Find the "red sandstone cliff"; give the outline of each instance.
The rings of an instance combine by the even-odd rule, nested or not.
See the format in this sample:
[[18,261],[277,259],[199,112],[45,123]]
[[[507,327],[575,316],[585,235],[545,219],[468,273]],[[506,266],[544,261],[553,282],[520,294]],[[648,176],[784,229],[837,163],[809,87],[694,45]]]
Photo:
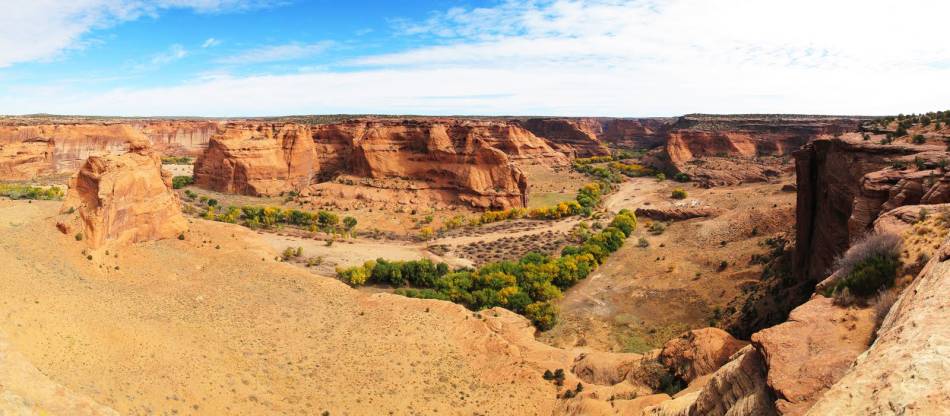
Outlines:
[[55,143],[51,140],[38,138],[4,143],[0,141],[0,179],[17,180],[26,180],[55,172],[53,164],[55,149]]
[[[43,123],[7,123],[0,126],[0,145],[5,150],[0,150],[0,167],[0,179],[26,179],[35,176],[56,173],[74,173],[88,157],[122,153],[126,151],[128,142],[148,140],[153,148],[163,154],[194,156],[200,154],[207,145],[209,138],[219,130],[219,122],[186,120],[164,121],[149,120],[141,121],[68,122],[56,123],[45,119]],[[51,152],[44,148],[41,141],[54,146]],[[11,158],[11,153],[20,155]]]
[[354,120],[346,122],[313,126],[233,123],[221,134],[212,138],[207,151],[195,163],[195,184],[214,190],[252,195],[271,195],[292,190],[301,191],[314,181],[325,180],[341,174],[377,179],[403,178],[421,182],[427,190],[453,190],[462,202],[478,207],[518,207],[526,205],[527,179],[515,163],[565,164],[567,159],[533,134],[512,123],[472,121]]
[[785,166],[782,159],[820,135],[856,131],[864,118],[807,116],[759,115],[718,116],[698,115],[688,115],[680,118],[668,129],[664,148],[654,153],[654,166],[672,173],[683,172],[702,184],[709,186],[730,185],[746,182],[760,182],[778,176],[790,167]]
[[603,125],[595,119],[540,118],[524,120],[522,125],[536,136],[545,138],[554,148],[572,157],[587,157],[605,155],[609,155],[610,151],[606,144],[600,140],[599,136],[603,135]]
[[199,186],[221,192],[244,194],[253,196],[272,195],[294,190],[299,191],[310,184],[310,180],[316,172],[317,165],[313,142],[306,127],[298,125],[286,125],[235,123],[228,125],[224,132],[211,138],[207,149],[196,161],[194,169],[195,183]]

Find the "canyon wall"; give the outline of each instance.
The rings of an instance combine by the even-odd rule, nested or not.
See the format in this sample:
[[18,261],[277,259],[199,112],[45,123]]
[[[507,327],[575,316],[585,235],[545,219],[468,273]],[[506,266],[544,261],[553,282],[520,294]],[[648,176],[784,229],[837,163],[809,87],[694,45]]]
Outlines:
[[[914,164],[915,154],[932,155],[935,159],[939,154],[923,153],[927,148],[917,146],[897,145],[881,145],[871,141],[864,141],[857,133],[837,137],[825,137],[810,144],[795,153],[798,189],[797,198],[796,245],[794,268],[800,279],[815,282],[826,277],[835,257],[843,253],[854,239],[862,235],[881,212],[881,208],[891,195],[890,188],[898,183],[903,175],[912,173],[905,169],[885,169],[898,163],[905,166]],[[877,171],[882,172],[869,178],[865,176]],[[918,177],[915,183],[924,179]]]
[[[9,122],[0,124],[0,179],[31,179],[38,176],[60,173],[74,173],[88,157],[123,153],[128,150],[127,142],[148,140],[153,148],[165,155],[196,156],[202,152],[212,135],[220,129],[219,123],[210,121],[174,120],[124,121],[83,122]],[[54,146],[51,153],[42,143]]]
[[853,117],[771,115],[741,115],[731,116],[687,115],[680,118],[668,128],[665,134],[665,146],[652,154],[654,166],[671,174],[682,172],[706,186],[732,185],[747,182],[763,182],[779,176],[789,168],[783,159],[799,148],[820,135],[844,133],[857,130],[865,118]]
[[524,120],[522,125],[536,136],[545,138],[556,149],[572,157],[582,158],[595,156],[610,155],[610,150],[600,138],[604,132],[604,126],[598,121],[594,119],[541,118]]
[[450,190],[463,203],[482,208],[525,207],[528,188],[527,179],[517,165],[525,163],[566,164],[567,158],[544,141],[516,124],[507,122],[444,120],[353,120],[345,122],[319,125],[230,123],[221,134],[212,137],[207,150],[198,159],[195,166],[196,185],[219,191],[252,195],[273,195],[290,191],[302,192],[312,183],[329,180],[341,174],[378,180],[403,179],[413,183],[392,186],[411,186],[415,189]]

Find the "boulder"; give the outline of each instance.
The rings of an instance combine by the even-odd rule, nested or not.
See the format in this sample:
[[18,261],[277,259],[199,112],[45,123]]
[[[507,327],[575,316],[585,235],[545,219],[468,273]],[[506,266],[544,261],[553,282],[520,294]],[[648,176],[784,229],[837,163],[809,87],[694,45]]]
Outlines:
[[688,383],[700,376],[712,373],[726,363],[733,354],[746,345],[746,343],[735,339],[729,333],[717,328],[704,328],[687,332],[679,337],[667,342],[661,352],[659,358],[660,362],[669,369],[674,375]]
[[777,397],[776,407],[782,415],[802,415],[819,398],[821,394],[842,377],[858,356],[865,351],[871,340],[875,322],[873,309],[858,309],[836,306],[831,298],[817,297],[793,310],[786,322],[753,334],[752,343],[764,358],[768,369],[767,382]]

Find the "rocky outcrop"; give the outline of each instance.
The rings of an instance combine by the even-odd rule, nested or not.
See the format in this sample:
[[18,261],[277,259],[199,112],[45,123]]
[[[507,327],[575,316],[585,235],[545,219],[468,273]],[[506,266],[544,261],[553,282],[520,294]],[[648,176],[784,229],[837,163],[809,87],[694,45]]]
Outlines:
[[604,132],[602,124],[594,119],[539,118],[523,120],[524,127],[539,137],[543,137],[555,148],[573,157],[581,158],[594,156],[609,155],[610,151],[604,142],[599,138]]
[[211,138],[206,151],[196,160],[194,170],[195,185],[220,192],[257,196],[275,195],[290,191],[300,191],[309,186],[319,169],[313,141],[308,128],[300,125],[286,125],[236,123],[228,126],[224,132]]
[[857,363],[821,397],[809,411],[807,415],[852,414],[878,414],[933,415],[950,413],[950,392],[946,387],[946,381],[950,376],[950,326],[946,323],[950,300],[950,246],[945,242],[938,253],[890,309],[878,331],[873,345],[857,358]]
[[746,345],[746,343],[735,339],[731,335],[717,328],[704,328],[690,331],[666,343],[660,354],[659,361],[672,370],[673,375],[688,383],[701,376],[714,372],[727,362],[733,354]]
[[695,207],[687,206],[674,206],[664,207],[641,207],[636,209],[635,214],[638,217],[642,217],[649,218],[660,221],[678,221],[696,218],[707,217],[716,215],[719,211],[711,207],[705,206],[699,206]]
[[133,144],[129,153],[122,155],[93,156],[88,159],[77,174],[70,180],[68,193],[62,209],[63,215],[72,216],[65,221],[79,222],[78,229],[82,230],[81,238],[92,247],[100,247],[106,244],[124,244],[177,237],[187,229],[187,223],[182,215],[179,198],[171,189],[171,176],[161,169],[160,156],[143,144]]
[[4,143],[0,141],[0,179],[11,180],[27,180],[54,173],[53,161],[54,159],[55,145],[53,141],[48,139],[30,139],[26,140]]
[[798,183],[796,234],[797,244],[793,266],[800,279],[814,282],[827,276],[834,257],[844,252],[853,240],[864,234],[882,213],[902,205],[921,203],[940,203],[950,201],[950,188],[942,185],[950,180],[940,166],[942,160],[950,160],[947,152],[907,145],[883,145],[864,140],[858,134],[847,134],[840,137],[825,137],[812,143],[795,153]]
[[855,360],[870,344],[874,328],[874,312],[870,309],[854,309],[836,306],[831,298],[817,297],[793,310],[786,322],[759,332],[752,336],[752,342],[765,359],[768,385],[777,397],[776,407],[781,415],[803,415],[824,391],[843,376]]
[[751,346],[747,346],[733,355],[727,363],[715,372],[691,405],[688,414],[692,415],[713,416],[736,416],[743,415],[768,416],[776,414],[771,393],[766,383],[766,370],[765,363],[759,351]]

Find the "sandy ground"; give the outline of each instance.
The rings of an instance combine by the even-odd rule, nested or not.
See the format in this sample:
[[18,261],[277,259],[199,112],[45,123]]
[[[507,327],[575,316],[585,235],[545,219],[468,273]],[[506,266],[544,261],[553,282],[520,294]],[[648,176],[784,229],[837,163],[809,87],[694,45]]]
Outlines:
[[[662,235],[652,235],[646,230],[651,220],[640,217],[640,227],[624,246],[590,277],[567,291],[561,303],[561,323],[541,336],[542,340],[561,347],[586,346],[602,350],[642,352],[655,347],[686,329],[709,326],[715,308],[724,306],[736,295],[743,282],[758,279],[762,266],[750,264],[751,254],[765,254],[764,239],[793,227],[795,194],[780,191],[781,184],[752,184],[730,187],[703,189],[671,181],[659,182],[651,178],[636,178],[628,181],[604,203],[612,211],[649,205],[656,207],[675,203],[670,197],[672,189],[683,186],[689,193],[686,203],[707,204],[722,210],[719,216],[672,223]],[[647,248],[637,247],[639,237],[646,238],[651,245]],[[722,271],[717,271],[720,261],[728,261],[729,267]]]
[[277,253],[250,230],[231,225],[194,220],[185,241],[169,240],[89,253],[93,260],[87,260],[81,243],[55,230],[51,218],[60,206],[55,202],[0,201],[0,261],[4,272],[0,284],[0,331],[9,339],[10,345],[53,381],[125,414],[224,414],[247,415],[286,414],[452,414],[551,414],[555,389],[540,378],[541,368],[530,368],[492,337],[485,324],[457,305],[385,295],[367,295],[329,279],[272,259]]

